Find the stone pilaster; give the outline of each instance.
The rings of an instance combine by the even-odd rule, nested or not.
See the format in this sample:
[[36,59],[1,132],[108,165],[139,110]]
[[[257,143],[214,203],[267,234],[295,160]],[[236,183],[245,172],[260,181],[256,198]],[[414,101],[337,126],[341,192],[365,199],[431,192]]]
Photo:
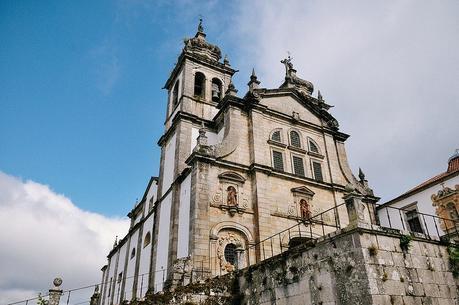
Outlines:
[[351,228],[364,225],[369,225],[366,220],[364,215],[365,207],[362,201],[363,196],[358,193],[354,190],[346,189],[350,192],[343,197],[346,207],[349,220],[348,226]]

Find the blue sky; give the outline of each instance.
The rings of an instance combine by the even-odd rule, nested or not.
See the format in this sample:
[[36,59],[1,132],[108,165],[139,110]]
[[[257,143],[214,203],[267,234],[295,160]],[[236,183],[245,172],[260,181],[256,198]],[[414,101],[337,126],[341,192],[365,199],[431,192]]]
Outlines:
[[163,131],[166,92],[161,89],[181,50],[183,38],[194,35],[199,16],[203,17],[209,41],[219,45],[238,72],[233,80],[242,96],[250,71],[254,66],[264,87],[278,86],[283,78],[280,60],[290,51],[299,75],[312,81],[333,107],[332,112],[341,124],[341,130],[351,135],[347,147],[350,162],[355,173],[361,165],[378,195],[387,200],[445,169],[447,159],[459,145],[452,130],[459,127],[456,117],[459,95],[456,89],[459,76],[458,18],[459,5],[457,1],[419,2],[411,0],[376,3],[354,0],[344,5],[339,2],[305,1],[272,2],[256,1],[172,1],[120,0],[110,1],[0,1],[0,85],[0,170],[10,175],[39,182],[68,197],[80,207],[107,215],[125,215],[137,198],[141,197],[149,177],[158,173],[159,149],[156,143]]
[[[6,173],[44,183],[70,198],[82,208],[110,215],[125,215],[137,197],[141,197],[149,177],[158,173],[159,149],[156,143],[163,131],[166,91],[161,89],[182,47],[182,39],[195,33],[199,13],[186,12],[191,4],[183,3],[179,10],[173,2],[88,1],[1,1],[0,6],[0,35],[3,41],[0,46],[0,104],[0,169]],[[214,41],[219,37],[207,29]]]

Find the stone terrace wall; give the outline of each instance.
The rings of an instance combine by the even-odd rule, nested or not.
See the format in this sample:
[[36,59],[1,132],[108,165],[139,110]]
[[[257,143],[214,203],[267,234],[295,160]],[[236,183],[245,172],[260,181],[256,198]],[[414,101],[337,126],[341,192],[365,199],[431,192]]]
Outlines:
[[280,304],[351,305],[380,305],[405,304],[436,305],[457,304],[457,282],[453,277],[449,265],[449,257],[446,247],[438,242],[418,239],[412,240],[410,250],[404,253],[400,247],[400,235],[392,234],[382,231],[356,228],[349,231],[342,231],[331,237],[320,240],[314,245],[304,245],[244,270],[239,275],[239,286],[242,297],[241,304],[247,305],[262,304]]
[[383,230],[376,226],[367,226],[367,228],[358,227],[340,230],[316,241],[293,248],[288,251],[257,264],[227,275],[176,288],[175,290],[148,296],[146,300],[133,302],[140,305],[167,304],[191,304],[264,305],[382,305],[448,305],[459,304],[457,287],[459,283],[452,275],[447,247],[438,241],[415,238],[411,241],[409,251],[402,251],[400,244],[400,234]]

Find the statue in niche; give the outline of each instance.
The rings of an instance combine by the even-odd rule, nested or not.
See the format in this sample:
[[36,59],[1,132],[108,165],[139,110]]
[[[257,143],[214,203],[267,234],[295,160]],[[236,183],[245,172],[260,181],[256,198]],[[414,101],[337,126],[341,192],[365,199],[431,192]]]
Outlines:
[[301,218],[304,219],[309,219],[311,216],[311,212],[310,207],[306,200],[305,199],[301,199],[300,202],[300,206]]
[[238,206],[237,197],[237,193],[236,189],[232,186],[229,186],[227,189],[227,204],[228,206],[232,206],[236,207]]

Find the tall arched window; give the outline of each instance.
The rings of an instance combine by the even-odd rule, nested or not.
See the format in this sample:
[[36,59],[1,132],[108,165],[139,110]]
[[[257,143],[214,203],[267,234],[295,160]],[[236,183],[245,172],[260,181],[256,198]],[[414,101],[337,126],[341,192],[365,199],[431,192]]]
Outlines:
[[299,133],[296,131],[292,131],[294,130],[290,131],[290,144],[291,146],[301,148],[301,142]]
[[221,81],[217,78],[213,78],[212,81],[212,101],[217,102],[219,102],[222,96],[222,85]]
[[174,86],[172,96],[172,100],[173,106],[177,105],[178,103],[178,99],[179,85],[179,81],[177,80]]
[[144,248],[150,244],[151,240],[151,236],[150,232],[146,232],[148,233],[145,235],[143,246]]
[[195,76],[194,85],[194,96],[203,98],[204,97],[205,87],[205,78],[204,74],[200,72],[196,72]]

